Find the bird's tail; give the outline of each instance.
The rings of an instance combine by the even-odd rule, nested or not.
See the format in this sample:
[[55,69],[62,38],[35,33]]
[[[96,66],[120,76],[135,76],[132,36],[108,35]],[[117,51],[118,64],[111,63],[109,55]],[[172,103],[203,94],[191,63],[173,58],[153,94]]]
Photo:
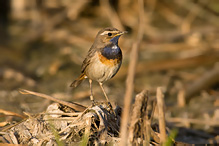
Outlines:
[[86,76],[83,72],[75,81],[74,80],[70,86],[71,87],[75,88],[76,87],[81,84],[84,79],[86,79]]

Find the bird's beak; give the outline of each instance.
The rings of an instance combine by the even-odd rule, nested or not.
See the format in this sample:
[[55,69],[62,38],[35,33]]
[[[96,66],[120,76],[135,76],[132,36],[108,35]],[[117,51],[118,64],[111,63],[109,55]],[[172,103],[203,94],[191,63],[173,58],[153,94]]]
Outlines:
[[121,35],[124,34],[128,33],[128,31],[124,31],[120,32]]
[[119,33],[114,36],[119,36],[124,34],[129,32],[127,31],[120,31]]

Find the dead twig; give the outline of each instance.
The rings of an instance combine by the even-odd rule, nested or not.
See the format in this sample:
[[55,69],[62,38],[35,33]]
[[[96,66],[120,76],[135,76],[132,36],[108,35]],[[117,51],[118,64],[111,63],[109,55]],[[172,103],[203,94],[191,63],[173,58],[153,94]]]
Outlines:
[[[146,131],[151,133],[146,135],[148,138],[148,135],[152,136],[150,137],[153,138],[154,141],[158,143],[160,143],[160,138],[157,133],[157,132],[154,131],[151,126],[152,121],[154,117],[155,109],[156,111],[157,102],[155,99],[152,104],[152,108],[151,115],[149,119],[146,124],[147,124],[147,125],[150,129],[145,129],[149,131]],[[148,125],[149,124],[150,124],[150,128]],[[147,109],[148,111],[148,108]]]
[[121,22],[119,17],[115,11],[110,5],[109,0],[100,0],[100,4],[101,4],[103,10],[104,10],[108,17],[112,25],[113,26],[119,28],[120,30],[124,30],[124,28]]
[[181,18],[178,14],[177,16],[176,12],[166,5],[164,2],[160,1],[159,0],[158,6],[158,10],[161,15],[166,18],[167,21],[177,26],[180,25],[183,19],[184,18]]
[[[181,27],[182,33],[185,34],[189,33],[191,31],[191,27],[192,23],[195,19],[196,17],[199,13],[201,9],[198,7],[194,7],[192,10],[191,8],[189,13],[182,22]],[[207,3],[207,1],[204,2]]]
[[67,16],[72,20],[73,20],[77,19],[80,14],[85,6],[91,1],[85,0],[75,0],[77,1],[73,1],[68,5],[66,5]]
[[[133,106],[132,114],[130,122],[129,133],[129,140],[133,145],[137,143],[134,140],[139,137],[143,137],[142,135],[144,132],[145,131],[144,126],[144,119],[146,114],[147,104],[148,99],[147,92],[148,91],[144,90],[142,92],[136,95],[135,102]],[[140,126],[140,127],[138,126],[139,124]]]
[[120,131],[121,142],[121,146],[125,146],[127,142],[127,127],[129,118],[130,106],[133,92],[134,86],[134,81],[135,71],[137,63],[138,57],[138,49],[142,40],[144,32],[144,1],[142,0],[138,0],[139,12],[139,24],[138,35],[136,40],[132,47],[132,49],[130,55],[130,62],[127,79],[126,82],[126,90],[124,98],[124,111],[122,115],[122,119]]
[[[144,126],[143,128],[147,130],[144,131],[145,139],[144,145],[148,146],[150,145],[151,133],[151,120],[153,115],[153,111],[152,109],[151,113],[152,111],[150,119],[149,117],[149,108],[147,104],[146,109],[146,110],[143,121],[144,125]],[[149,97],[149,94],[147,90],[146,95],[147,101]],[[148,105],[148,102],[147,103]]]
[[[174,1],[176,4],[183,7],[189,11],[193,9],[197,9],[195,10],[200,12],[197,14],[198,17],[203,18],[209,22],[210,22],[215,25],[218,26],[219,26],[219,20],[217,18],[217,16],[216,16],[211,13],[210,13],[198,5],[188,0],[184,1]],[[205,13],[205,15],[201,15],[204,13]]]
[[[186,58],[180,59],[163,60],[159,61],[146,62],[138,63],[137,67],[136,68],[136,74],[143,74],[152,71],[157,71],[173,69],[180,69],[192,67],[202,65],[207,65],[212,64],[219,61],[219,57],[218,53],[214,52],[216,53],[212,53],[198,56]],[[120,78],[126,75],[127,73],[128,68],[124,67],[123,66],[120,70],[120,73],[114,78]],[[133,55],[132,56],[133,58]]]
[[14,116],[19,117],[23,119],[26,118],[25,116],[17,113],[5,110],[1,109],[0,108],[0,113],[1,113],[7,116]]
[[185,122],[191,124],[208,125],[211,126],[219,126],[219,124],[218,120],[212,120],[214,119],[210,120],[196,119],[183,118],[177,117],[173,117],[175,118],[167,118],[168,123],[169,122],[178,123],[182,123],[184,125]]
[[206,89],[212,85],[213,85],[219,81],[219,63],[217,63],[213,69],[209,71],[204,74],[197,80],[196,80],[186,88],[185,93],[185,95],[187,102],[191,99],[193,95],[200,91],[204,89]]
[[81,111],[80,112],[85,110],[87,107],[80,104],[74,102],[70,103],[65,101],[60,100],[51,96],[45,94],[39,93],[36,92],[23,89],[20,89],[20,93],[23,94],[29,94],[41,97],[55,102],[59,103],[63,105],[65,105],[71,108],[72,108],[77,111]]
[[166,140],[166,125],[165,120],[164,107],[164,103],[163,99],[164,101],[164,96],[162,92],[161,87],[158,87],[157,90],[157,96],[156,94],[157,98],[157,105],[159,116],[158,114],[159,120],[159,125],[160,135],[160,139],[161,143],[164,143]]
[[177,95],[177,103],[178,107],[185,107],[186,103],[185,96],[185,90],[181,89],[181,91],[180,89]]

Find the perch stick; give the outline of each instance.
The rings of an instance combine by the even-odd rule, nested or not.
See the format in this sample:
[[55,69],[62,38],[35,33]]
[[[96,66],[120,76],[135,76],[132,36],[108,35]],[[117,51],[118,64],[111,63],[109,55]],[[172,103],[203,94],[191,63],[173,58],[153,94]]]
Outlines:
[[83,111],[88,107],[86,107],[80,104],[74,102],[72,103],[60,100],[51,96],[45,94],[39,93],[36,92],[23,89],[20,89],[20,93],[23,94],[29,94],[37,96],[53,101],[67,106],[74,109],[74,110],[82,112]]
[[159,88],[158,86],[157,91],[157,96],[156,94],[157,98],[157,105],[159,116],[158,114],[159,120],[159,124],[160,136],[161,134],[160,139],[161,143],[164,143],[166,140],[166,126],[165,121],[164,106],[164,97],[160,86]]

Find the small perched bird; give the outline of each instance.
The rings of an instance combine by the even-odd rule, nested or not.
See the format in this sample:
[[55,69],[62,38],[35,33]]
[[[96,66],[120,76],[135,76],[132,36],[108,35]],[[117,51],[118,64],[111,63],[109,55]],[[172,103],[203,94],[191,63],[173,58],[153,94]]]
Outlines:
[[72,87],[77,87],[83,80],[87,78],[89,79],[91,95],[90,96],[91,101],[94,103],[94,100],[92,90],[92,80],[94,80],[98,82],[108,102],[109,100],[103,87],[103,83],[113,77],[118,71],[121,65],[122,61],[122,52],[118,45],[118,40],[120,36],[128,32],[124,31],[120,31],[115,28],[109,27],[99,31],[92,46],[91,47],[86,57],[83,62],[81,70],[81,75],[69,86]]

